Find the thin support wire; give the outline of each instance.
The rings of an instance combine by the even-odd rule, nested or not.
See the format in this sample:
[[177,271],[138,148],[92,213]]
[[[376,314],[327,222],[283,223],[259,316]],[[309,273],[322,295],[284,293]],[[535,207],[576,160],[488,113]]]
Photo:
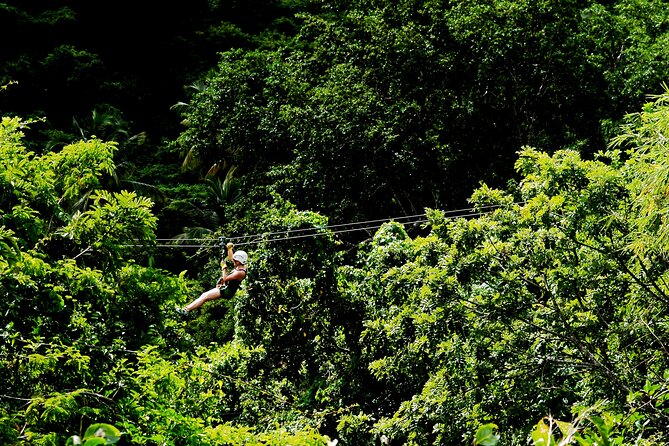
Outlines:
[[[351,232],[378,229],[387,222],[395,222],[414,225],[428,222],[426,213],[390,218],[338,224],[312,228],[293,229],[227,238],[225,240],[232,242],[237,246],[245,246],[271,242],[291,240],[347,233]],[[156,242],[173,242],[167,243],[147,244],[140,240],[135,241],[139,243],[122,245],[126,247],[184,248],[198,249],[209,248],[213,249],[221,247],[220,239],[204,238],[191,238],[169,239],[159,238]],[[489,205],[476,208],[467,208],[443,211],[447,219],[476,217],[487,214],[502,206],[499,205]],[[178,243],[182,241],[196,243]],[[523,204],[519,202],[513,204]]]

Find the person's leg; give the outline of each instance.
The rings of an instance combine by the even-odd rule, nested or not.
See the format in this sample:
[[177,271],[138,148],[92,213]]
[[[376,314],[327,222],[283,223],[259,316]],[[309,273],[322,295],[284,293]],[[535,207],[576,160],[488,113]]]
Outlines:
[[203,293],[196,299],[185,307],[185,310],[191,311],[200,307],[207,301],[214,300],[220,297],[221,295],[219,288],[214,288],[210,290]]

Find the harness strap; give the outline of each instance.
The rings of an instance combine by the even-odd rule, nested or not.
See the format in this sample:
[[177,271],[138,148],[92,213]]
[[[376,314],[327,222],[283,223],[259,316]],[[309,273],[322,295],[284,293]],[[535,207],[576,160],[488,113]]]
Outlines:
[[[218,281],[216,287],[220,289],[224,289],[228,287],[228,283],[226,282],[221,282],[223,281],[223,277],[222,274]],[[236,269],[236,271],[242,271],[245,273],[244,278],[245,278],[247,274],[247,271],[248,270],[239,268],[240,269]],[[221,265],[223,265],[225,261],[224,259],[221,263]]]

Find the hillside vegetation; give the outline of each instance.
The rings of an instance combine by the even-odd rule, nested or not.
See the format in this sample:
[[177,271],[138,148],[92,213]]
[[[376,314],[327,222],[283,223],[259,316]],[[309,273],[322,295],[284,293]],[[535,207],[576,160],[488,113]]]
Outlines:
[[[669,159],[668,18],[666,2],[645,0],[606,2],[538,1],[269,1],[245,6],[240,2],[196,2],[188,14],[165,9],[159,34],[152,59],[130,58],[152,73],[172,49],[184,65],[139,97],[146,73],[126,67],[101,35],[86,41],[78,32],[96,28],[83,2],[52,2],[47,7],[0,2],[0,31],[10,37],[27,28],[54,35],[35,48],[7,44],[0,77],[0,444],[15,445],[497,445],[665,445],[669,440],[669,273]],[[190,319],[175,311],[215,284],[226,240],[249,253],[248,276],[233,299],[210,301]],[[133,21],[124,40],[143,39],[151,8],[132,16],[117,9],[108,19]],[[51,95],[65,94],[61,109]],[[164,24],[183,24],[182,34]],[[183,99],[173,91],[187,84]]]

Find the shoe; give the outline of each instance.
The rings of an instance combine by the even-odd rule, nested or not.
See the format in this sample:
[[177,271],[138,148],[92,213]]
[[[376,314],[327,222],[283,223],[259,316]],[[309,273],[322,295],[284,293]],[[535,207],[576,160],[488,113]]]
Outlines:
[[189,311],[184,308],[177,308],[176,311],[176,313],[186,319],[192,319],[193,316],[190,311]]

